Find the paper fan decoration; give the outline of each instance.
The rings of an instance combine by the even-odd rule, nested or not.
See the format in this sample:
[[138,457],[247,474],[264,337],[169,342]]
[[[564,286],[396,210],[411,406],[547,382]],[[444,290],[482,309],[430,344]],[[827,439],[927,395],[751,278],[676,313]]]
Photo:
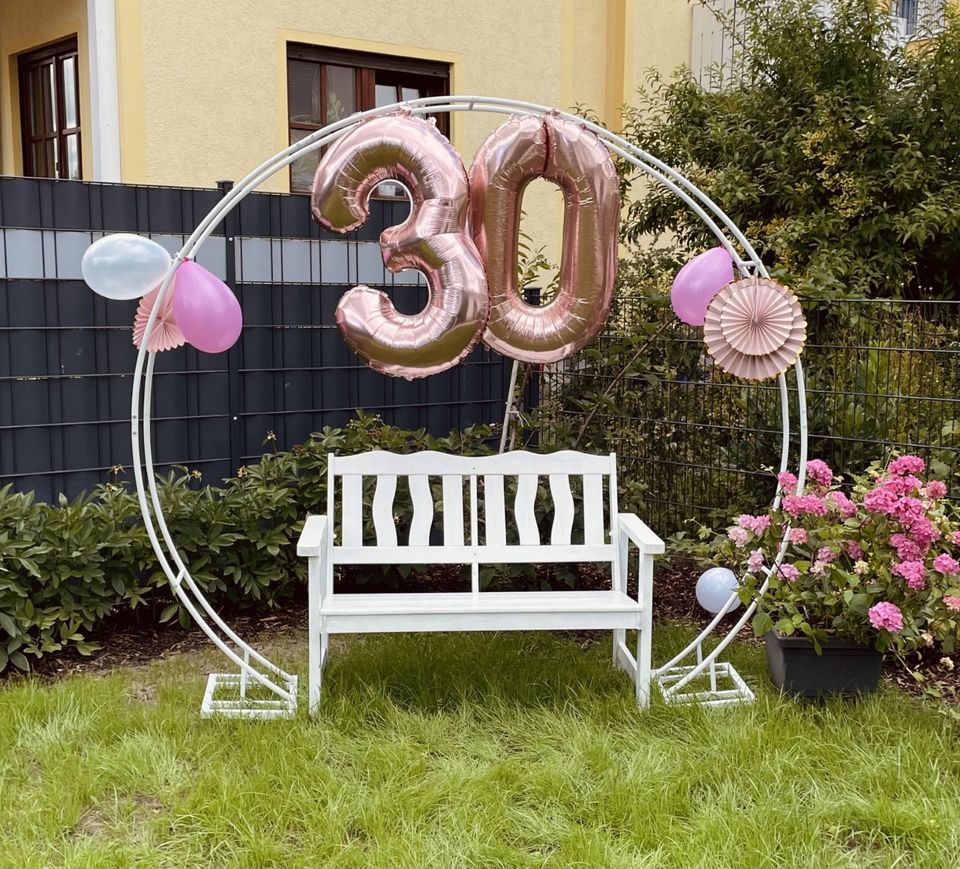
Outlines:
[[[151,352],[159,352],[176,348],[185,343],[185,338],[175,321],[173,301],[176,286],[170,286],[158,312],[150,337],[148,348]],[[141,298],[135,317],[133,328],[133,344],[139,348],[146,330],[147,322],[156,299],[159,288],[155,288]]]
[[806,337],[806,321],[796,296],[786,287],[770,279],[753,277],[725,285],[709,303],[705,317],[704,338],[708,352],[723,370],[741,379],[762,380],[777,376],[796,362],[803,348]]

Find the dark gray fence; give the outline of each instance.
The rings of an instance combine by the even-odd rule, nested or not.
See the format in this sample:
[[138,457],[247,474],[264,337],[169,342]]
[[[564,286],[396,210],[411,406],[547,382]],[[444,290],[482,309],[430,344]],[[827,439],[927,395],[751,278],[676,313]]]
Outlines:
[[[155,449],[158,464],[183,464],[200,470],[207,481],[216,482],[260,455],[267,432],[275,432],[279,448],[289,447],[325,425],[341,426],[360,408],[380,414],[388,423],[437,433],[501,420],[510,361],[483,349],[446,373],[412,383],[374,373],[345,347],[334,322],[334,309],[343,292],[359,282],[385,289],[405,313],[421,309],[427,290],[418,274],[393,275],[384,269],[377,240],[383,228],[403,221],[407,204],[374,200],[371,218],[362,229],[345,237],[326,234],[310,219],[307,196],[257,193],[248,197],[205,244],[197,260],[231,285],[239,297],[246,325],[237,346],[226,354],[206,355],[187,347],[158,356],[154,389]],[[101,184],[0,177],[0,482],[49,500],[61,492],[71,496],[109,478],[112,466],[130,467],[129,404],[135,353],[130,333],[137,302],[109,302],[93,294],[82,281],[78,264],[85,248],[106,231],[146,233],[173,252],[227,189],[194,189]]]
[[[751,385],[722,373],[705,353],[701,330],[681,325],[669,309],[641,297],[621,297],[605,334],[578,367],[546,374],[542,386],[543,436],[574,437],[593,406],[593,397],[610,387],[609,399],[590,419],[584,442],[593,448],[617,451],[622,476],[653,527],[665,535],[684,529],[689,518],[705,522],[762,507],[771,500],[776,483],[770,469],[779,465],[781,430],[779,386],[775,380]],[[949,483],[952,497],[960,497],[960,303],[873,299],[804,304],[810,330],[803,356],[808,406],[810,457],[821,457],[839,472],[858,472],[895,451],[921,453]],[[654,368],[620,380],[615,377],[633,349],[626,336],[654,335],[645,352]],[[793,374],[788,376],[793,427],[792,458],[795,470],[797,451],[797,404]]]

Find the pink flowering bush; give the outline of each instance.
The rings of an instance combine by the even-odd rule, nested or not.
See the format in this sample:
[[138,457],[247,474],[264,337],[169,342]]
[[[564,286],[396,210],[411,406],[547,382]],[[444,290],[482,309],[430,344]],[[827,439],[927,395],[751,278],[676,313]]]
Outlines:
[[[785,635],[800,633],[809,636],[817,647],[830,637],[853,639],[881,650],[917,648],[933,636],[950,654],[960,638],[960,522],[944,482],[926,477],[924,460],[907,454],[894,459],[885,467],[874,465],[847,485],[821,460],[808,461],[805,487],[799,494],[797,477],[789,473],[778,474],[780,505],[758,516],[740,515],[719,547],[720,558],[741,573],[740,598],[748,604],[769,577],[769,587],[759,603],[753,625],[758,636],[773,628]],[[779,549],[786,546],[780,565],[773,569]]]

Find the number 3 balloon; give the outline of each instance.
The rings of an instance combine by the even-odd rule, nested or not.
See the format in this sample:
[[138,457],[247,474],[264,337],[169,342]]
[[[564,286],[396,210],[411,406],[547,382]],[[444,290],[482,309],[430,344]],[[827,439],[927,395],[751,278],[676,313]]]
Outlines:
[[420,314],[399,314],[386,294],[366,286],[354,287],[342,297],[335,315],[345,342],[377,371],[410,379],[443,371],[461,361],[478,343],[490,306],[483,265],[466,228],[469,186],[466,171],[458,154],[432,123],[403,112],[365,121],[330,148],[317,167],[312,190],[312,214],[326,228],[346,232],[363,224],[368,216],[368,198],[379,183],[390,178],[406,184],[413,202],[410,216],[400,225],[386,229],[381,235],[382,256],[388,269],[395,272],[407,268],[420,269],[427,277],[430,299]]

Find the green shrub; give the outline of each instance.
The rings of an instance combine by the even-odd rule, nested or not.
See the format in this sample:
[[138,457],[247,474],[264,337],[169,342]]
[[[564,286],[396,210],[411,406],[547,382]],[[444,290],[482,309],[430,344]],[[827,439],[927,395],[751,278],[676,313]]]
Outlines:
[[[200,484],[200,473],[183,468],[158,476],[158,496],[172,537],[201,590],[216,604],[275,607],[292,596],[305,579],[305,566],[294,550],[306,513],[326,511],[326,454],[347,454],[379,449],[403,452],[432,449],[449,453],[478,454],[490,452],[491,428],[479,425],[440,438],[383,424],[379,418],[361,413],[342,429],[326,428],[290,450],[264,454],[260,462],[242,468],[221,487]],[[9,666],[26,671],[32,660],[70,646],[85,655],[96,647],[88,638],[109,614],[143,606],[163,609],[159,619],[188,618],[171,599],[166,577],[158,563],[141,520],[137,497],[128,484],[106,483],[68,503],[62,496],[58,504],[37,503],[31,494],[12,493],[9,485],[0,490],[0,673]],[[410,521],[410,505],[398,499],[401,526]],[[372,539],[372,526],[364,534]]]

